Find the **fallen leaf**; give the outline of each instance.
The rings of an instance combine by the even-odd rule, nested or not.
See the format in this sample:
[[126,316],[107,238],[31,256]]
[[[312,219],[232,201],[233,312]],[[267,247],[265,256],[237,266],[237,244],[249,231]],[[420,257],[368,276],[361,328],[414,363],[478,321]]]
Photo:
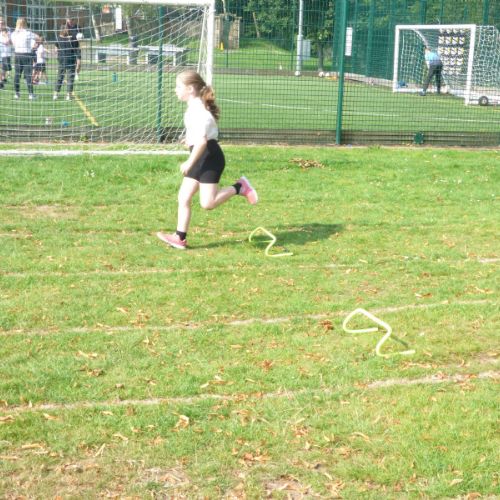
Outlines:
[[370,440],[370,439],[367,435],[362,433],[363,432],[355,431],[357,432],[353,432],[351,436],[356,437],[361,437],[365,442],[369,442]]
[[130,439],[129,438],[125,436],[120,433],[114,433],[113,436],[114,437],[118,438],[125,442],[126,442]]
[[184,415],[180,415],[178,421],[175,426],[174,430],[178,431],[178,430],[187,428],[190,424],[190,418]]
[[25,450],[32,449],[36,449],[43,448],[43,445],[39,443],[27,443],[29,444],[22,445],[21,449]]
[[46,413],[43,413],[43,417],[47,420],[50,420],[55,421],[60,420],[59,417],[54,416]]

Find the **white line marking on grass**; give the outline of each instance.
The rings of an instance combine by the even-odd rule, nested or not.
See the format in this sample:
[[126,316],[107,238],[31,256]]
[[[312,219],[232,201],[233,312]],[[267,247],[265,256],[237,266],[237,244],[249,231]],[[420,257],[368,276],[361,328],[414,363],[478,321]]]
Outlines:
[[[205,273],[226,272],[234,272],[234,266],[206,268],[198,270],[177,268],[164,268],[122,269],[109,270],[107,269],[97,269],[86,271],[38,271],[28,272],[6,271],[0,270],[0,276],[16,278],[35,278],[65,277],[69,278],[74,277],[103,276],[129,276],[173,274],[173,273],[186,274],[184,273],[195,274],[201,272]],[[363,265],[359,263],[352,263],[350,264],[298,265],[298,269],[308,270],[358,268]],[[471,259],[446,261],[456,263],[478,262],[484,264],[496,263],[500,261],[500,258],[479,258],[476,260]],[[0,237],[27,238],[33,237],[31,234],[9,233],[0,233]],[[275,269],[275,266],[266,266],[258,265],[260,271],[268,269]],[[443,263],[442,259],[434,262]],[[244,243],[243,238],[239,242]],[[412,262],[406,261],[407,264]],[[134,234],[130,232],[128,235]],[[253,268],[257,266],[249,266]]]
[[[254,107],[258,106],[290,110],[296,110],[313,111],[316,113],[331,114],[331,110],[324,107],[314,107],[294,106],[278,105],[266,103],[262,103],[250,101],[221,98],[217,100],[238,104],[242,104]],[[407,117],[408,113],[395,113],[373,112],[352,111],[346,110],[345,112],[345,116],[360,116],[383,117],[400,118]],[[431,118],[436,121],[479,123],[485,123],[490,124],[494,122],[491,120],[473,119],[451,118],[446,118],[435,117]]]
[[308,107],[296,106],[278,105],[266,103],[262,103],[247,101],[230,99],[220,98],[219,101],[232,102],[230,103],[243,104],[253,106],[258,106],[274,108],[292,110],[302,110],[309,111],[314,108]]
[[[71,334],[81,334],[101,332],[110,333],[115,333],[141,331],[166,332],[180,330],[195,330],[199,328],[210,326],[225,326],[229,327],[238,326],[246,326],[256,324],[280,324],[287,323],[298,320],[321,320],[334,317],[345,316],[350,311],[337,311],[332,313],[324,313],[268,318],[250,318],[241,320],[219,321],[206,321],[198,323],[179,323],[172,325],[115,326],[103,325],[92,327],[73,327],[65,328],[55,327],[51,329],[39,330],[26,330],[22,329],[0,330],[0,337],[17,335],[38,336],[43,336],[68,333]],[[494,303],[488,300],[477,300],[473,301],[462,301],[452,302],[446,301],[430,304],[411,304],[370,309],[376,314],[391,313],[395,313],[408,310],[422,310],[440,307],[453,306],[475,306],[494,305]]]
[[489,371],[487,372],[483,372],[475,375],[469,374],[457,374],[453,375],[437,374],[415,379],[392,379],[376,381],[369,383],[366,387],[371,389],[374,388],[379,388],[399,386],[424,385],[431,384],[438,384],[446,382],[454,382],[459,383],[469,381],[476,378],[479,379],[485,379],[500,380],[500,371]]
[[[60,271],[34,272],[7,272],[0,271],[0,276],[17,278],[46,277],[68,277],[105,276],[124,276],[128,275],[132,276],[156,274],[171,274],[175,273],[184,274],[194,274],[199,273],[234,272],[234,266],[227,266],[223,267],[207,268],[198,270],[194,270],[190,268],[166,268],[160,269],[156,268],[133,270],[120,269],[114,270],[102,270],[98,269],[89,271],[72,271],[68,272]],[[357,268],[359,264],[327,264],[323,265],[302,265],[296,266],[300,269],[313,270],[344,268]],[[266,266],[258,265],[260,271],[267,269],[275,269],[275,266]],[[251,266],[252,269],[256,266]]]
[[[164,404],[195,404],[206,400],[227,401],[236,402],[247,399],[274,399],[283,398],[292,399],[302,395],[316,395],[323,394],[327,395],[336,393],[338,391],[331,388],[323,388],[321,389],[306,389],[290,390],[282,389],[278,391],[269,393],[242,393],[225,395],[221,394],[204,394],[188,397],[175,397],[101,401],[82,401],[71,403],[48,403],[20,406],[12,406],[0,408],[0,413],[15,414],[42,411],[60,411],[135,406],[158,406]],[[455,374],[449,375],[439,374],[413,379],[390,379],[371,382],[364,387],[371,389],[391,387],[448,383],[458,383],[467,382],[475,379],[486,380],[500,380],[500,371],[488,371],[477,374]]]
[[90,155],[94,156],[99,155],[119,156],[134,155],[187,155],[188,151],[166,150],[87,150],[9,150],[0,150],[0,156],[26,156],[69,157],[75,156]]

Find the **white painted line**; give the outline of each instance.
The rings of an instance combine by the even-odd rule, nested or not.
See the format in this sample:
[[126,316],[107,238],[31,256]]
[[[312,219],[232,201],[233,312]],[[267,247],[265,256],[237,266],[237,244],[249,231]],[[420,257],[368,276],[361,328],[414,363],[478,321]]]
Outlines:
[[[175,273],[184,274],[195,274],[199,272],[205,273],[228,272],[234,272],[234,266],[226,266],[224,267],[206,268],[198,270],[194,270],[189,268],[155,268],[131,270],[123,269],[109,270],[99,269],[88,271],[72,271],[66,272],[62,271],[30,272],[6,272],[0,271],[0,276],[16,278],[47,277],[65,277],[69,278],[76,277],[99,276],[127,276],[125,275],[135,276],[155,274],[171,274]],[[357,268],[359,264],[327,264],[325,265],[298,265],[294,266],[299,269],[310,270],[332,269],[339,268]],[[259,266],[248,266],[247,269],[253,269],[258,268],[259,272],[265,269],[275,269],[276,266],[267,265],[269,266],[257,265]]]
[[[253,107],[267,107],[281,109],[312,111],[317,114],[326,114],[331,115],[332,111],[330,108],[324,106],[322,107],[311,106],[307,107],[301,106],[292,106],[280,105],[242,100],[219,98],[218,100],[232,103],[245,105]],[[370,111],[365,112],[359,111],[352,111],[346,110],[344,116],[361,116],[380,117],[403,118],[408,117],[409,113],[393,113]],[[495,124],[493,120],[474,119],[452,118],[447,118],[433,117],[432,119],[435,121],[456,122],[460,123],[464,122],[471,123],[480,123]]]
[[[281,398],[292,399],[302,395],[334,394],[339,391],[329,388],[307,389],[291,390],[281,389],[275,392],[267,393],[227,394],[204,394],[188,397],[179,397],[140,399],[97,401],[82,401],[71,403],[46,403],[31,405],[0,407],[0,412],[6,414],[19,414],[28,412],[49,411],[68,411],[86,409],[137,406],[153,406],[179,404],[195,404],[206,400],[227,401],[239,402],[244,397],[251,399],[277,399]],[[449,383],[464,383],[475,379],[486,380],[500,380],[500,371],[489,371],[476,374],[433,375],[414,379],[394,379],[375,381],[364,387],[371,389],[376,389],[388,387],[395,387]]]
[[446,382],[451,382],[460,383],[469,381],[475,379],[485,379],[500,380],[500,371],[489,371],[487,372],[483,372],[475,375],[471,374],[459,374],[451,375],[437,374],[415,379],[392,379],[376,381],[369,383],[366,387],[371,389],[375,388],[379,388],[399,386],[424,385],[445,383]]
[[[17,335],[36,336],[44,336],[60,334],[82,334],[102,332],[107,333],[116,333],[142,331],[164,332],[182,330],[194,330],[209,326],[224,326],[228,327],[245,326],[256,324],[281,324],[299,320],[320,320],[348,315],[349,311],[338,311],[331,313],[322,313],[269,318],[250,318],[239,320],[213,322],[207,321],[196,323],[179,323],[171,325],[116,326],[102,325],[91,327],[54,328],[43,330],[39,329],[33,330],[20,329],[0,330],[0,337]],[[464,306],[469,307],[491,305],[495,305],[493,301],[483,300],[474,301],[459,301],[455,302],[445,301],[428,304],[411,304],[371,309],[375,314],[394,313],[410,310],[422,310],[440,307],[457,306]]]
[[94,156],[98,155],[115,156],[142,155],[187,155],[189,151],[165,150],[83,150],[4,150],[0,149],[0,156],[28,156],[67,157],[90,155]]
[[[174,268],[154,268],[132,269],[117,269],[113,270],[105,269],[97,269],[86,271],[38,271],[28,272],[6,271],[0,270],[0,276],[4,277],[21,278],[40,278],[61,277],[66,278],[96,276],[131,276],[173,274],[173,273],[186,274],[184,273],[194,274],[198,272],[234,272],[234,266],[226,266],[224,267],[205,268],[201,270]],[[309,265],[301,264],[297,265],[293,264],[297,269],[309,270],[336,269],[350,268],[355,269],[369,263],[364,260],[362,263],[342,264]],[[435,261],[429,261],[427,262],[450,263],[461,263],[478,262],[483,264],[487,264],[500,262],[500,258],[477,258],[479,259],[449,260],[439,259]],[[8,233],[0,233],[0,237],[25,238],[31,238],[32,234]],[[277,266],[265,265],[260,265],[256,266],[247,266],[247,270],[257,268],[261,271],[267,269],[275,269]],[[412,261],[407,260],[405,264],[417,263],[422,262],[418,260]],[[244,243],[243,237],[239,242]],[[134,233],[126,233],[130,235]]]

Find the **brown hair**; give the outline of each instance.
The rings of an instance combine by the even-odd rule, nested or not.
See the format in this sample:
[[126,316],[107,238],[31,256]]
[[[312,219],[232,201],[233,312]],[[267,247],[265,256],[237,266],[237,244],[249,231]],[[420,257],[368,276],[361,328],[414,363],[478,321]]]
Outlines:
[[192,86],[195,91],[196,95],[200,97],[207,110],[211,113],[216,120],[218,120],[220,114],[220,110],[215,101],[215,94],[213,88],[207,85],[201,76],[195,70],[188,70],[181,72],[178,76],[179,80],[186,86]]

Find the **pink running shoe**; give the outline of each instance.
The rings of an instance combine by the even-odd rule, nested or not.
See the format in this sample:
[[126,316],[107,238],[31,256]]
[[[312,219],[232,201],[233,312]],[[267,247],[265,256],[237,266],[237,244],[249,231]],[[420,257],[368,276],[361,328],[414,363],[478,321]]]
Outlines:
[[258,202],[258,195],[255,189],[251,185],[248,179],[243,175],[238,181],[241,185],[240,192],[239,194],[246,197],[249,203],[253,205]]
[[168,234],[161,232],[157,232],[156,234],[159,239],[165,243],[177,249],[185,250],[187,246],[187,240],[181,240],[179,236],[176,233],[172,234]]

